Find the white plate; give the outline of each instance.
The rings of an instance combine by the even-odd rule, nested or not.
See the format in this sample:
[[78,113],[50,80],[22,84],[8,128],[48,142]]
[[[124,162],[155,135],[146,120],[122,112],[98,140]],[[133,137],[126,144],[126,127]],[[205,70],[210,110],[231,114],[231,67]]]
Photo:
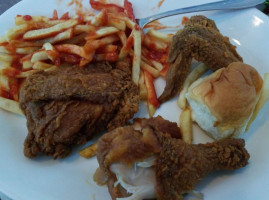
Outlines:
[[[77,153],[79,147],[74,148],[72,155],[65,159],[53,160],[44,156],[41,156],[33,160],[24,157],[23,152],[23,145],[24,139],[27,134],[26,121],[24,117],[18,116],[4,111],[0,109],[0,191],[1,191],[15,200],[61,200],[59,199],[72,200],[76,199],[83,200],[106,200],[110,199],[108,192],[106,187],[98,187],[92,180],[92,176],[98,165],[95,158],[88,160],[81,158]],[[269,163],[268,148],[269,136],[268,132],[269,128],[269,104],[267,103],[260,113],[248,132],[242,136],[246,140],[247,148],[251,156],[248,166],[243,169],[231,172],[222,171],[211,173],[195,188],[204,193],[206,200],[225,199],[245,200],[262,199],[268,199],[267,187],[269,189]],[[255,66],[262,76],[265,72],[269,72],[269,40],[268,36],[269,30],[269,18],[254,8],[247,10],[232,12],[208,12],[204,14],[215,20],[217,25],[222,33],[230,37],[232,43],[236,45],[245,62]],[[58,9],[60,14],[64,13],[68,9],[66,5],[70,1],[52,0],[24,0],[9,10],[0,17],[0,35],[4,34],[6,29],[14,25],[14,17],[18,14],[43,15],[51,16],[53,9]],[[155,8],[159,0],[143,1],[132,1],[137,17],[149,15],[159,10]],[[178,121],[180,109],[176,106],[175,99],[161,106],[157,113],[172,121]],[[166,0],[160,10],[162,11],[192,4],[203,3],[197,0],[193,1],[181,0],[179,5],[178,0]],[[195,143],[208,141],[208,137],[197,127],[195,127]],[[176,25],[180,23],[182,17],[178,16],[167,20]],[[136,116],[147,117],[145,106],[142,105],[140,111]],[[158,91],[159,93],[163,87],[163,83],[159,83],[160,87]],[[89,8],[88,1],[85,0],[85,5]]]

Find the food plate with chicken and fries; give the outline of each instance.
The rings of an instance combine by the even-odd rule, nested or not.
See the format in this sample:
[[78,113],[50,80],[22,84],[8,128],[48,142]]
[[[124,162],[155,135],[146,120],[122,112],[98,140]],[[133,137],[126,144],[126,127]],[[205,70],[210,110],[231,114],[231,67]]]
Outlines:
[[[268,55],[269,49],[267,33],[269,29],[269,18],[255,8],[243,10],[195,13],[170,17],[148,25],[144,30],[135,23],[135,18],[144,17],[160,12],[200,3],[200,1],[157,1],[127,1],[45,0],[39,1],[23,0],[0,16],[0,58],[0,108],[0,153],[0,191],[13,199],[29,200],[34,199],[90,199],[106,200],[111,198],[106,186],[99,186],[94,182],[93,177],[98,165],[96,157],[98,134],[85,144],[92,135],[76,138],[65,146],[59,141],[66,136],[65,129],[61,129],[63,133],[57,138],[47,140],[42,134],[38,136],[40,140],[31,139],[40,126],[34,125],[36,115],[46,120],[42,113],[49,114],[40,107],[45,105],[48,110],[53,107],[66,107],[71,105],[72,109],[79,105],[81,121],[84,116],[88,121],[92,119],[90,112],[102,116],[103,121],[96,123],[98,128],[87,127],[88,132],[96,129],[100,132],[120,126],[133,118],[146,118],[159,115],[166,119],[177,123],[180,127],[182,138],[186,143],[204,143],[214,141],[196,124],[191,122],[192,115],[185,96],[190,85],[207,71],[207,67],[190,58],[193,67],[197,66],[189,75],[184,83],[180,94],[161,104],[158,98],[164,90],[170,65],[167,61],[173,37],[179,29],[183,29],[191,16],[200,14],[214,20],[221,34],[227,36],[239,55],[235,60],[243,58],[244,62],[254,67],[264,80],[264,84],[260,89],[262,93],[253,114],[253,119],[248,118],[247,132],[240,135],[245,141],[250,158],[246,167],[233,171],[212,172],[196,186],[195,190],[204,194],[204,199],[263,199],[267,197],[264,187],[269,186],[267,146],[269,139],[268,133],[269,124],[268,84],[269,60]],[[58,73],[66,82],[67,87],[73,90],[55,93],[51,86],[63,88],[57,81]],[[84,105],[85,96],[95,95],[90,102],[95,106],[93,111]],[[97,62],[102,63],[100,69],[91,68],[85,73],[80,70]],[[73,73],[65,69],[75,64],[79,69]],[[75,97],[80,100],[66,104],[61,101]],[[55,126],[59,129],[62,119],[57,117]],[[105,91],[100,99],[98,96],[103,87]],[[105,81],[101,82],[93,80],[95,76]],[[36,76],[33,87],[30,77]],[[120,86],[109,87],[117,81]],[[76,81],[71,88],[69,80]],[[40,152],[54,158],[38,155]],[[87,72],[91,78],[83,79]],[[80,125],[67,125],[75,129]],[[46,102],[53,97],[53,103]],[[40,125],[45,129],[50,125]],[[62,71],[57,70],[63,64]],[[42,105],[37,103],[42,98]],[[129,105],[127,112],[124,105]],[[65,116],[65,109],[60,115]],[[114,94],[122,96],[117,99]],[[73,133],[68,129],[71,138]],[[131,73],[130,79],[126,76]],[[202,3],[212,2],[206,0]],[[71,151],[69,144],[73,145]]]

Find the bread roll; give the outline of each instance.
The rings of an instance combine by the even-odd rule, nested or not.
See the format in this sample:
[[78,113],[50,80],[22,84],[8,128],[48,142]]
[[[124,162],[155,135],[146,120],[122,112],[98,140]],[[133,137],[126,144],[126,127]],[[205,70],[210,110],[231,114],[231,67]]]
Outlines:
[[215,139],[218,139],[230,137],[236,137],[245,131],[246,126],[252,114],[256,104],[259,98],[261,89],[263,84],[263,80],[255,69],[249,65],[239,62],[233,62],[226,68],[222,68],[208,76],[199,79],[190,86],[186,95],[188,101],[192,110],[193,116],[193,120],[197,122],[199,126]]

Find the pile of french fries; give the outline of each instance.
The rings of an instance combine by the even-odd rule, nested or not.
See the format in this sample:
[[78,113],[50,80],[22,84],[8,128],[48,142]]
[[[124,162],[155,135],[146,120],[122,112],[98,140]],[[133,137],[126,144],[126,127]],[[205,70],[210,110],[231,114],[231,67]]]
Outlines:
[[147,100],[148,106],[148,112],[151,117],[159,106],[154,85],[154,79],[160,76],[165,76],[168,70],[169,66],[166,62],[168,51],[172,38],[172,34],[167,34],[151,29],[145,34],[138,25],[135,20],[131,3],[125,0],[123,7],[113,4],[107,4],[94,0],[90,0],[91,7],[99,11],[97,14],[81,14],[70,17],[68,12],[59,17],[55,9],[51,18],[43,16],[17,15],[15,19],[16,26],[8,30],[5,36],[1,37],[0,42],[0,107],[15,113],[22,113],[19,108],[18,103],[18,95],[21,84],[26,77],[39,70],[47,71],[57,69],[62,63],[68,63],[83,67],[92,62],[103,61],[115,62],[127,57],[131,58],[132,64],[132,81],[139,86],[141,99]]

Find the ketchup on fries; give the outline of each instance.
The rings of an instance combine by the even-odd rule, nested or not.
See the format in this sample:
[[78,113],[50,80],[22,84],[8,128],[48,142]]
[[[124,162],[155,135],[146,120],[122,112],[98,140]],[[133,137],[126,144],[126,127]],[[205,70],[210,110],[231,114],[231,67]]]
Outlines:
[[130,57],[133,65],[132,72],[132,81],[139,86],[141,98],[147,100],[149,116],[152,116],[159,105],[154,85],[154,79],[160,76],[165,76],[169,68],[169,64],[166,63],[169,48],[172,38],[172,34],[167,34],[151,29],[145,34],[136,22],[132,4],[127,0],[125,0],[123,7],[111,3],[107,4],[94,0],[89,0],[91,7],[98,11],[96,15],[90,14],[79,14],[75,16],[69,16],[68,11],[59,17],[58,13],[55,9],[51,18],[43,16],[17,15],[15,19],[16,26],[7,31],[6,35],[0,39],[0,107],[12,112],[21,113],[18,104],[18,93],[23,80],[28,76],[38,70],[55,70],[63,63],[75,64],[79,67],[83,67],[92,62],[101,61],[115,62],[126,57]]

